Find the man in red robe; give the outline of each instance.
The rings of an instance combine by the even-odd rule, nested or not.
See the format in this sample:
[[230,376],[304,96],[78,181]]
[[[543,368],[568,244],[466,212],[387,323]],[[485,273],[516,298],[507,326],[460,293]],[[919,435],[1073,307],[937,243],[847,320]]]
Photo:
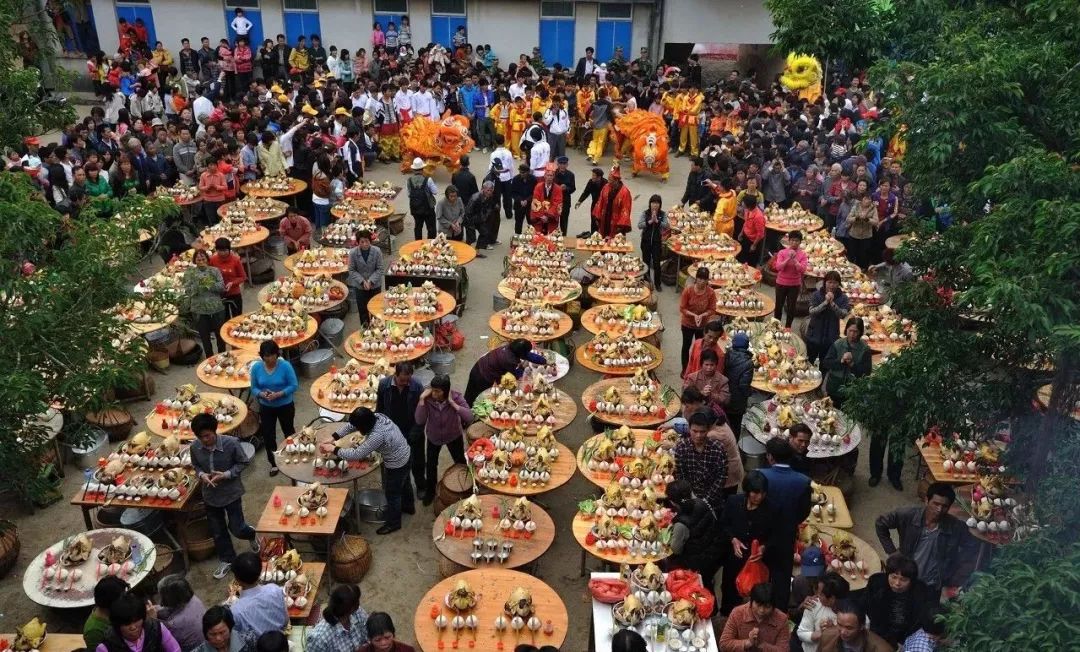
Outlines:
[[529,216],[529,221],[536,231],[545,235],[559,229],[562,206],[564,200],[562,186],[554,182],[555,166],[549,163],[545,169],[543,181],[535,185]]
[[593,216],[596,221],[598,231],[604,238],[610,238],[619,233],[629,233],[631,229],[631,207],[632,199],[629,191],[622,182],[620,169],[617,165],[612,168],[608,182],[602,190],[593,210]]

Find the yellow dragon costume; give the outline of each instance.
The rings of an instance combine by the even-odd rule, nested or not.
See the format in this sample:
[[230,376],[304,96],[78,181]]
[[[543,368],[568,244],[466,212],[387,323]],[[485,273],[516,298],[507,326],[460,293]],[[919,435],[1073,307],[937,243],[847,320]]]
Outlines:
[[667,181],[669,174],[669,143],[667,129],[663,119],[660,115],[642,109],[638,109],[619,116],[616,121],[617,129],[633,143],[633,160],[632,173],[635,177],[643,170],[659,175],[662,181]]
[[797,92],[798,96],[811,102],[816,101],[822,94],[822,67],[820,63],[815,57],[803,54],[789,53],[786,60],[786,66],[780,77],[781,84],[789,90]]
[[402,173],[408,172],[413,157],[422,157],[430,163],[442,163],[452,172],[456,171],[460,165],[460,158],[474,149],[475,144],[469,134],[469,122],[467,117],[459,115],[448,115],[437,121],[419,115],[401,128],[401,139],[403,148],[402,161]]

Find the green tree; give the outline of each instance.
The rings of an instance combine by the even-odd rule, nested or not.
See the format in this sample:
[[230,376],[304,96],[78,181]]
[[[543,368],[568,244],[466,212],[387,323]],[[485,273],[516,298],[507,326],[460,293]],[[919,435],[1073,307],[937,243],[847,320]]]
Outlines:
[[860,69],[870,64],[882,52],[892,12],[892,4],[887,1],[855,0],[836,0],[829,2],[819,2],[812,0],[766,0],[765,5],[771,14],[776,30],[770,35],[776,50],[783,54],[790,52],[806,53],[819,57],[823,62],[842,61],[850,68]]

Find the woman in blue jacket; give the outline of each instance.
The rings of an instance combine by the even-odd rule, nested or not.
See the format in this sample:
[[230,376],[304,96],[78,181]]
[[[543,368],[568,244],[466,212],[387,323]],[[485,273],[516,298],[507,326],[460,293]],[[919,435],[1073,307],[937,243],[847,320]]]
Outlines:
[[295,433],[294,419],[295,415],[294,395],[298,387],[298,380],[292,365],[286,360],[281,359],[279,345],[272,340],[261,342],[259,353],[261,359],[254,363],[250,371],[251,385],[251,394],[258,400],[260,407],[260,432],[270,466],[269,475],[274,477],[278,472],[274,453],[277,447],[276,428],[279,421],[284,436],[289,437]]

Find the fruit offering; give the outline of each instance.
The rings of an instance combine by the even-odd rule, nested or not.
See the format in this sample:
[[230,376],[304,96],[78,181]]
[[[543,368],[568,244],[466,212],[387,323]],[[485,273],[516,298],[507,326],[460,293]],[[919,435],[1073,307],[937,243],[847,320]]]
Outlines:
[[390,369],[384,358],[381,364],[369,371],[359,361],[352,359],[341,369],[332,374],[329,382],[325,387],[318,390],[320,398],[325,398],[338,412],[349,413],[354,409],[361,406],[373,407],[376,403],[378,384]]
[[649,346],[628,333],[613,338],[605,332],[602,332],[586,345],[586,354],[595,364],[605,367],[623,369],[650,365],[656,361],[655,354]]
[[854,301],[869,305],[878,305],[884,300],[884,296],[878,283],[865,278],[861,280],[856,280],[848,284],[845,290],[846,294]]
[[585,261],[584,265],[588,271],[600,276],[622,277],[642,275],[647,270],[643,259],[630,253],[608,252],[595,252]]
[[166,319],[166,311],[163,306],[155,305],[149,305],[141,301],[131,301],[124,305],[118,306],[113,311],[124,321],[138,325],[142,325],[159,323]]
[[245,314],[230,321],[229,335],[235,339],[250,342],[262,342],[272,339],[282,346],[288,346],[306,338],[310,319],[304,310],[298,311],[288,308],[275,307],[272,303],[264,303],[258,311]]
[[649,296],[650,292],[643,277],[628,279],[616,279],[602,278],[591,285],[590,290],[595,296],[603,300],[626,299],[633,301],[640,301]]
[[299,273],[310,274],[328,274],[332,275],[347,272],[349,249],[328,247],[315,247],[295,254],[295,268]]
[[1013,521],[1023,517],[1023,508],[1012,495],[1012,487],[999,475],[981,476],[976,484],[971,487],[970,501],[966,501],[966,491],[961,491],[961,503],[970,515],[966,522],[967,526],[988,537],[1009,538],[1013,529]]
[[396,187],[389,181],[379,184],[373,181],[364,182],[358,181],[345,191],[346,196],[350,198],[363,199],[380,199],[386,201],[393,200],[401,190],[401,187]]
[[240,380],[248,379],[251,367],[257,359],[252,358],[245,362],[241,362],[236,353],[232,351],[227,351],[211,357],[201,363],[201,369],[204,374],[217,378]]
[[723,259],[721,260],[710,260],[698,262],[690,266],[687,272],[689,277],[694,278],[698,269],[705,268],[710,272],[709,284],[714,287],[740,287],[749,288],[761,281],[761,271],[751,266],[732,259]]
[[702,258],[730,258],[735,256],[740,248],[739,243],[725,233],[717,233],[713,230],[703,232],[688,232],[672,235],[669,241],[671,249],[681,255]]
[[420,247],[414,250],[407,256],[403,256],[389,265],[389,274],[404,274],[422,276],[431,276],[447,278],[456,276],[458,272],[458,259],[456,253],[444,233],[439,233],[435,238],[424,242]]
[[[859,267],[847,259],[843,251],[819,254],[808,254],[808,263],[806,275],[823,278],[828,271],[837,271],[840,275],[842,280],[847,281],[862,278],[863,274]],[[775,257],[769,264],[775,270]]]
[[863,340],[869,344],[872,349],[888,347],[893,348],[906,346],[912,342],[916,333],[915,324],[909,319],[903,318],[888,305],[880,305],[876,306],[865,303],[857,303],[852,307],[851,316],[862,317],[864,322],[864,331]]
[[271,198],[249,197],[233,202],[226,206],[223,212],[224,219],[232,221],[248,219],[253,220],[265,219],[274,216],[283,215],[287,209],[287,204],[278,200]]
[[387,356],[391,362],[401,359],[410,359],[416,351],[429,349],[433,344],[433,337],[418,323],[407,324],[380,320],[374,317],[367,327],[359,332],[359,342],[353,343],[353,348],[368,356]]
[[512,335],[520,335],[526,337],[553,337],[559,329],[560,323],[567,316],[562,312],[553,308],[520,304],[516,304],[511,307],[498,312],[497,317],[503,331]]
[[789,208],[780,208],[777,204],[772,204],[765,209],[767,227],[782,231],[800,230],[798,231],[819,230],[824,221],[798,205],[794,205]]
[[271,283],[260,293],[265,301],[276,307],[289,307],[298,312],[326,309],[331,303],[345,300],[347,290],[339,284],[336,285],[328,274],[318,274],[313,276],[280,277]]
[[659,328],[659,315],[652,312],[644,305],[636,304],[605,304],[592,311],[588,311],[588,317],[582,316],[599,331],[604,331],[617,335],[627,332],[636,333],[646,333],[651,332]]
[[[845,250],[843,243],[832,236],[827,229],[820,229],[815,231],[802,233],[803,238],[800,247],[807,253],[808,257],[821,256],[833,254],[842,254]],[[787,237],[785,234],[781,239],[782,246],[788,247]]]
[[247,185],[250,190],[255,190],[275,192],[290,192],[293,188],[294,180],[285,176],[269,176],[250,182]]
[[606,238],[598,232],[593,232],[586,238],[577,240],[577,248],[586,251],[605,251],[628,252],[633,251],[633,246],[627,239],[625,234],[620,233],[610,238]]
[[201,234],[202,239],[209,243],[213,243],[219,238],[227,238],[235,248],[243,238],[258,233],[261,228],[258,224],[245,217],[238,220],[231,220],[223,219],[217,224],[204,229]]
[[739,312],[755,314],[761,313],[766,308],[766,300],[765,295],[752,289],[744,288],[721,288],[716,290],[717,310],[724,313],[732,313]]
[[168,197],[178,202],[192,202],[198,200],[200,196],[200,191],[197,185],[191,186],[181,183],[171,186],[162,186],[158,188],[155,194],[160,197]]

